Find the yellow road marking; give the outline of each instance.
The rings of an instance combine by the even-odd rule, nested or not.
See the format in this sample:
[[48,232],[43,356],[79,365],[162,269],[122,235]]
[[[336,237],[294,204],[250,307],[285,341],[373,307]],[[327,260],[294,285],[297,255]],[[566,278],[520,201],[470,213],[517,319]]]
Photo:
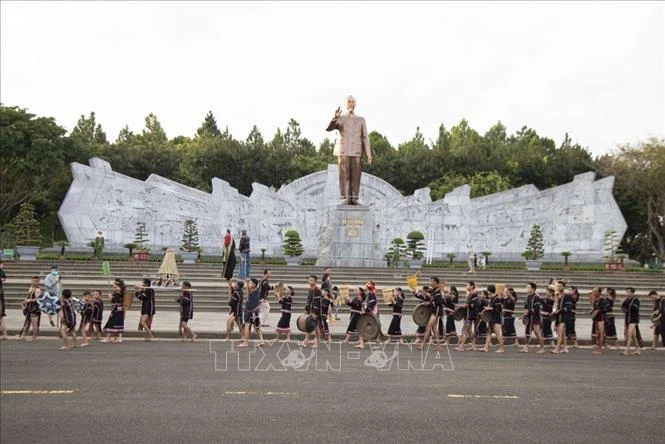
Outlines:
[[448,394],[449,399],[450,398],[481,398],[504,399],[519,399],[519,396],[503,395],[472,395],[452,394]]
[[43,394],[50,395],[55,394],[53,395],[60,394],[73,394],[75,390],[1,390],[0,395],[22,395]]

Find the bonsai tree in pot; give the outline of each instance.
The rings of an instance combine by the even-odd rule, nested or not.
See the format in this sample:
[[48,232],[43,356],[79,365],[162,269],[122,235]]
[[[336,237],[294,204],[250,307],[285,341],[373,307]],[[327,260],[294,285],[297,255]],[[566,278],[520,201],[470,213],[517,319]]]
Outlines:
[[424,254],[425,248],[424,239],[424,235],[419,231],[412,231],[407,234],[406,249],[406,253],[410,258],[410,264],[411,268],[420,268],[422,265]]
[[607,271],[624,271],[623,256],[620,250],[620,240],[617,233],[614,229],[609,229],[604,234],[603,252],[605,269]]
[[39,251],[41,240],[41,236],[39,228],[39,223],[35,217],[35,207],[31,204],[27,202],[20,205],[19,211],[15,218],[10,222],[9,227],[13,234],[15,239],[17,252],[21,261],[32,260],[36,260],[36,256]]
[[481,254],[482,257],[483,255],[483,261],[480,265],[483,270],[486,269],[487,265],[489,265],[489,257],[491,254],[491,252],[489,251],[482,251]]
[[569,256],[573,255],[572,254],[571,252],[565,251],[560,254],[564,257],[564,263],[563,270],[566,271],[570,271],[570,267],[568,261]]
[[298,265],[301,259],[304,250],[300,236],[297,230],[293,229],[290,229],[285,232],[283,242],[281,246],[284,253],[286,257],[287,265]]
[[401,260],[406,254],[406,244],[402,238],[394,238],[391,242],[387,253],[386,258],[388,262],[388,266],[393,268],[397,268],[400,266]]
[[199,234],[196,221],[191,219],[184,220],[183,229],[183,233],[181,241],[181,256],[184,264],[193,264],[196,260],[200,249],[199,242]]
[[134,260],[133,253],[133,252],[138,246],[137,244],[132,242],[133,243],[128,243],[123,245],[123,247],[128,249],[129,251],[129,260],[132,261]]
[[525,251],[521,254],[525,259],[527,270],[532,271],[536,271],[540,270],[541,263],[540,259],[544,256],[544,245],[542,228],[538,224],[534,224],[532,227]]
[[140,261],[149,261],[149,248],[145,247],[145,243],[148,242],[146,225],[145,222],[137,222],[136,226],[134,242],[136,246],[134,257],[135,260]]

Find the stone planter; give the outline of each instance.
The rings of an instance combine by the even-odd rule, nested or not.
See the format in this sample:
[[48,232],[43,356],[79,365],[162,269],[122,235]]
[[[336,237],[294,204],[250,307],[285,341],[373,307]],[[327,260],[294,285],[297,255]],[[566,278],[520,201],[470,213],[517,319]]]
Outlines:
[[36,261],[36,255],[39,253],[40,247],[36,246],[17,246],[16,251],[19,257],[19,261]]
[[299,265],[302,258],[302,256],[286,256],[285,259],[287,263],[287,266],[295,266]]
[[182,251],[181,250],[180,255],[183,261],[183,264],[195,264],[198,256],[198,252],[186,252]]
[[604,267],[605,265],[605,271],[624,271],[624,264],[620,262],[605,262]]
[[150,257],[150,253],[148,252],[135,252],[134,255],[134,260],[137,261],[149,261]]
[[540,270],[542,261],[538,260],[525,260],[527,271],[538,271]]
[[413,259],[409,259],[410,268],[421,268],[423,263],[423,259],[415,259],[411,258]]

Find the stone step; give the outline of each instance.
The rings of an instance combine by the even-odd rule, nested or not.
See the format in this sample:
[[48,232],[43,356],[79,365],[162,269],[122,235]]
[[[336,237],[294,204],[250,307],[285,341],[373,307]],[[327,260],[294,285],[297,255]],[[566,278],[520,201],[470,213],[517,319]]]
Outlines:
[[[451,277],[467,279],[511,278],[521,280],[540,280],[558,277],[571,281],[587,279],[603,280],[609,282],[619,282],[629,279],[635,281],[664,281],[663,272],[587,272],[579,271],[573,272],[551,271],[528,272],[524,270],[491,270],[479,271],[474,275],[468,275],[464,269],[436,268],[422,268],[420,280],[432,275],[438,275],[447,279]],[[366,268],[350,268],[336,267],[333,276],[349,276],[364,280],[371,276],[376,280],[383,278],[397,278],[404,279],[418,271],[413,269]],[[159,267],[159,263],[146,263],[112,262],[111,267],[111,275],[155,276]],[[8,273],[24,276],[43,275],[48,273],[51,265],[46,260],[26,263],[18,262],[5,263],[5,268]],[[268,266],[275,276],[294,277],[298,276],[304,279],[310,274],[322,275],[322,267],[306,266],[289,267],[285,266]],[[222,264],[197,264],[195,265],[180,265],[179,270],[182,276],[201,276],[220,277]],[[84,274],[101,274],[101,263],[68,261],[59,264],[61,273]],[[258,277],[263,267],[255,265],[253,275]]]

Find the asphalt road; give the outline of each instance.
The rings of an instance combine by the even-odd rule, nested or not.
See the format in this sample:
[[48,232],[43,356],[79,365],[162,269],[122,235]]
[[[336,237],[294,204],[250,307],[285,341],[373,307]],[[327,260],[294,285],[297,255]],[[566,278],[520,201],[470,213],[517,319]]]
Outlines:
[[92,344],[89,348],[59,351],[60,341],[42,338],[37,342],[3,341],[0,346],[0,440],[3,444],[18,443],[126,442],[195,443],[252,442],[454,442],[511,443],[515,442],[654,443],[662,436],[661,414],[665,403],[665,350],[643,350],[641,356],[622,356],[616,351],[594,356],[588,348],[577,349],[566,355],[522,354],[510,346],[505,354],[444,351],[437,355],[432,349],[425,355],[404,345],[374,352],[368,348],[359,352],[349,345],[334,344],[330,349],[300,349],[294,344],[268,344],[262,348],[237,349],[235,342],[201,341],[190,343],[168,340],[147,343],[130,339],[121,344]]

